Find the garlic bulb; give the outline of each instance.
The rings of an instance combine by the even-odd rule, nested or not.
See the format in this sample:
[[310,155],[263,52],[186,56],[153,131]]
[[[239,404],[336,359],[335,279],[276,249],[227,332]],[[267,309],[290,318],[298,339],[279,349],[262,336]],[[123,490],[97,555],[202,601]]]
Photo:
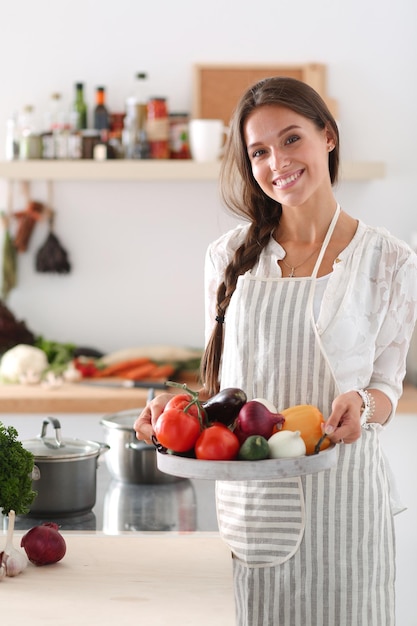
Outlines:
[[63,376],[64,381],[71,383],[73,382],[77,382],[81,380],[82,376],[81,372],[75,367],[73,363],[70,363],[67,367],[63,372],[62,376]]
[[63,383],[63,377],[56,375],[54,372],[50,371],[48,372],[47,372],[44,378],[41,383],[41,386],[48,389],[55,389],[61,387]]
[[0,555],[0,559],[1,565],[5,570],[6,575],[10,577],[14,577],[23,571],[26,567],[28,563],[28,558],[24,551],[14,548],[13,543],[13,535],[15,520],[15,513],[12,509],[8,515],[9,522],[5,549]]
[[303,456],[306,454],[306,446],[301,436],[300,431],[296,431],[282,430],[272,435],[268,440],[270,451],[270,458],[280,459],[281,458],[291,458]]

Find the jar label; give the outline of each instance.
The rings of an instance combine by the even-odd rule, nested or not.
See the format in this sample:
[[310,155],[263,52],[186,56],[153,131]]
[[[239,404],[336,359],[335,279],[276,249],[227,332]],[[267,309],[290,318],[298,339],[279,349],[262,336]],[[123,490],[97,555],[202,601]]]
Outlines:
[[147,132],[148,141],[164,141],[169,139],[169,122],[168,118],[161,118],[159,119],[148,119],[146,128]]

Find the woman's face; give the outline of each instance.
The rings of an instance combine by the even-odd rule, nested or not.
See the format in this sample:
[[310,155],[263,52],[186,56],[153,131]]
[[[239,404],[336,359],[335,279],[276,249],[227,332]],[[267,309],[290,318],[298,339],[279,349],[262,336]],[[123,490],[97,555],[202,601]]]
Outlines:
[[244,126],[244,136],[254,178],[266,195],[285,206],[300,206],[311,199],[320,198],[322,194],[331,191],[331,184],[328,166],[328,154],[336,146],[333,137],[327,129],[318,129],[312,121],[286,107],[275,105],[264,105],[254,110],[247,119]]

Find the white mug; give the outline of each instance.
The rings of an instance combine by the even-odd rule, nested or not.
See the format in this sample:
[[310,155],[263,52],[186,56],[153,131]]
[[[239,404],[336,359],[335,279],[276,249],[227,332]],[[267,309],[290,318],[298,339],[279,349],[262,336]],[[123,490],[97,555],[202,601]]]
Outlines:
[[219,119],[192,119],[189,123],[189,140],[191,156],[196,162],[206,162],[215,161],[220,157],[228,129],[224,125],[223,120]]

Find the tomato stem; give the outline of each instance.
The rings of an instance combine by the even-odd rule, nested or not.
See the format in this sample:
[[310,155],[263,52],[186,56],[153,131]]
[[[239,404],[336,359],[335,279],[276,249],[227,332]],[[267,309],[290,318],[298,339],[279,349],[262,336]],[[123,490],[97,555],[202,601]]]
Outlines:
[[186,383],[180,383],[172,381],[168,381],[164,384],[166,384],[166,386],[174,387],[182,389],[192,396],[193,400],[198,398],[198,391],[192,390],[188,387]]
[[167,381],[166,386],[179,388],[182,389],[191,396],[191,400],[182,411],[187,413],[191,406],[196,405],[198,413],[198,417],[200,424],[201,430],[205,427],[204,423],[206,420],[206,415],[201,403],[198,398],[198,391],[193,390],[188,387],[186,383],[179,383],[172,381]]

